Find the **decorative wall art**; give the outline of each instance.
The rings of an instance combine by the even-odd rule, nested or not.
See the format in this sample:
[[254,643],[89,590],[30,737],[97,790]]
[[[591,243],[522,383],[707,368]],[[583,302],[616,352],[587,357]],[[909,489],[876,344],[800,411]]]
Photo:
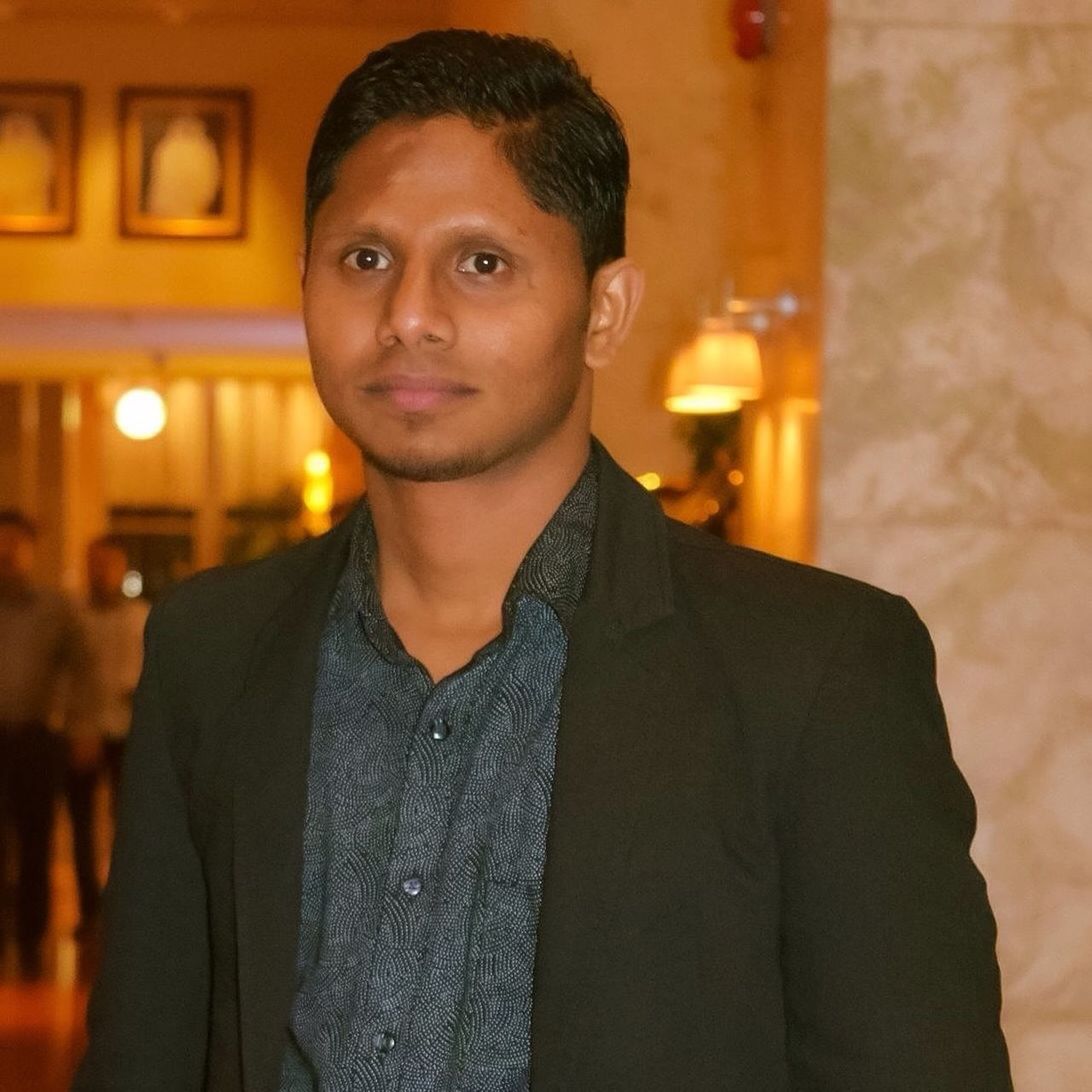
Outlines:
[[76,162],[81,99],[79,89],[73,85],[0,83],[0,234],[68,234],[75,229]]
[[245,234],[250,101],[247,91],[231,89],[124,88],[120,95],[121,165],[121,232],[127,236],[215,239],[239,238]]

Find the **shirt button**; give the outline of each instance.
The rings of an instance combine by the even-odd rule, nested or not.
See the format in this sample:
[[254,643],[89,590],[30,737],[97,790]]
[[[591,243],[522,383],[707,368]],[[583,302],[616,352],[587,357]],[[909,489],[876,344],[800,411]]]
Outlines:
[[384,1055],[390,1052],[394,1047],[396,1043],[395,1036],[389,1030],[376,1033],[373,1037],[373,1045],[375,1049],[379,1054]]
[[411,877],[404,880],[401,885],[402,890],[407,896],[414,897],[420,894],[423,886],[421,879],[417,877]]
[[450,727],[447,721],[443,719],[436,719],[431,726],[431,736],[433,740],[440,741],[444,740],[450,735]]

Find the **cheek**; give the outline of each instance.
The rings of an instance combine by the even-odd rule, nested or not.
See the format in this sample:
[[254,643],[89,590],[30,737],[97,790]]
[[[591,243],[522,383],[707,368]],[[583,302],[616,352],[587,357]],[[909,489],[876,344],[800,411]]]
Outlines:
[[554,308],[527,308],[519,316],[509,316],[505,322],[481,327],[473,347],[464,340],[463,351],[478,352],[492,362],[498,381],[547,391],[571,387],[583,371],[586,311],[580,299],[561,312]]
[[355,361],[359,361],[369,346],[374,346],[374,335],[367,309],[359,301],[347,299],[335,290],[323,291],[317,289],[304,295],[303,314],[308,343],[317,372],[338,373],[350,369]]

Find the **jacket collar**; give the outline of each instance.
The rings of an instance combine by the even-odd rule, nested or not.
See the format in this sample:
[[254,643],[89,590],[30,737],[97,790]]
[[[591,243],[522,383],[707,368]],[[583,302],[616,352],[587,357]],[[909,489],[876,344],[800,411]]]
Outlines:
[[658,621],[673,612],[673,600],[665,518],[656,500],[618,465],[598,440],[593,439],[593,455],[598,460],[600,488],[598,513],[586,593],[578,612],[609,633],[619,637]]

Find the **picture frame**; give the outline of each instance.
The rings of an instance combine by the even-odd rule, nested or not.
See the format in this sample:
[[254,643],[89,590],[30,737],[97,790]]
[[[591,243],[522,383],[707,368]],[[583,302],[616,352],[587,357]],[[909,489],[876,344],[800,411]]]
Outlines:
[[120,228],[122,236],[191,239],[237,239],[245,236],[249,157],[250,93],[242,89],[202,89],[133,87],[123,88],[119,95],[120,167]]
[[0,234],[21,235],[62,235],[74,233],[76,224],[76,180],[82,95],[77,85],[55,83],[6,83],[0,83]]

